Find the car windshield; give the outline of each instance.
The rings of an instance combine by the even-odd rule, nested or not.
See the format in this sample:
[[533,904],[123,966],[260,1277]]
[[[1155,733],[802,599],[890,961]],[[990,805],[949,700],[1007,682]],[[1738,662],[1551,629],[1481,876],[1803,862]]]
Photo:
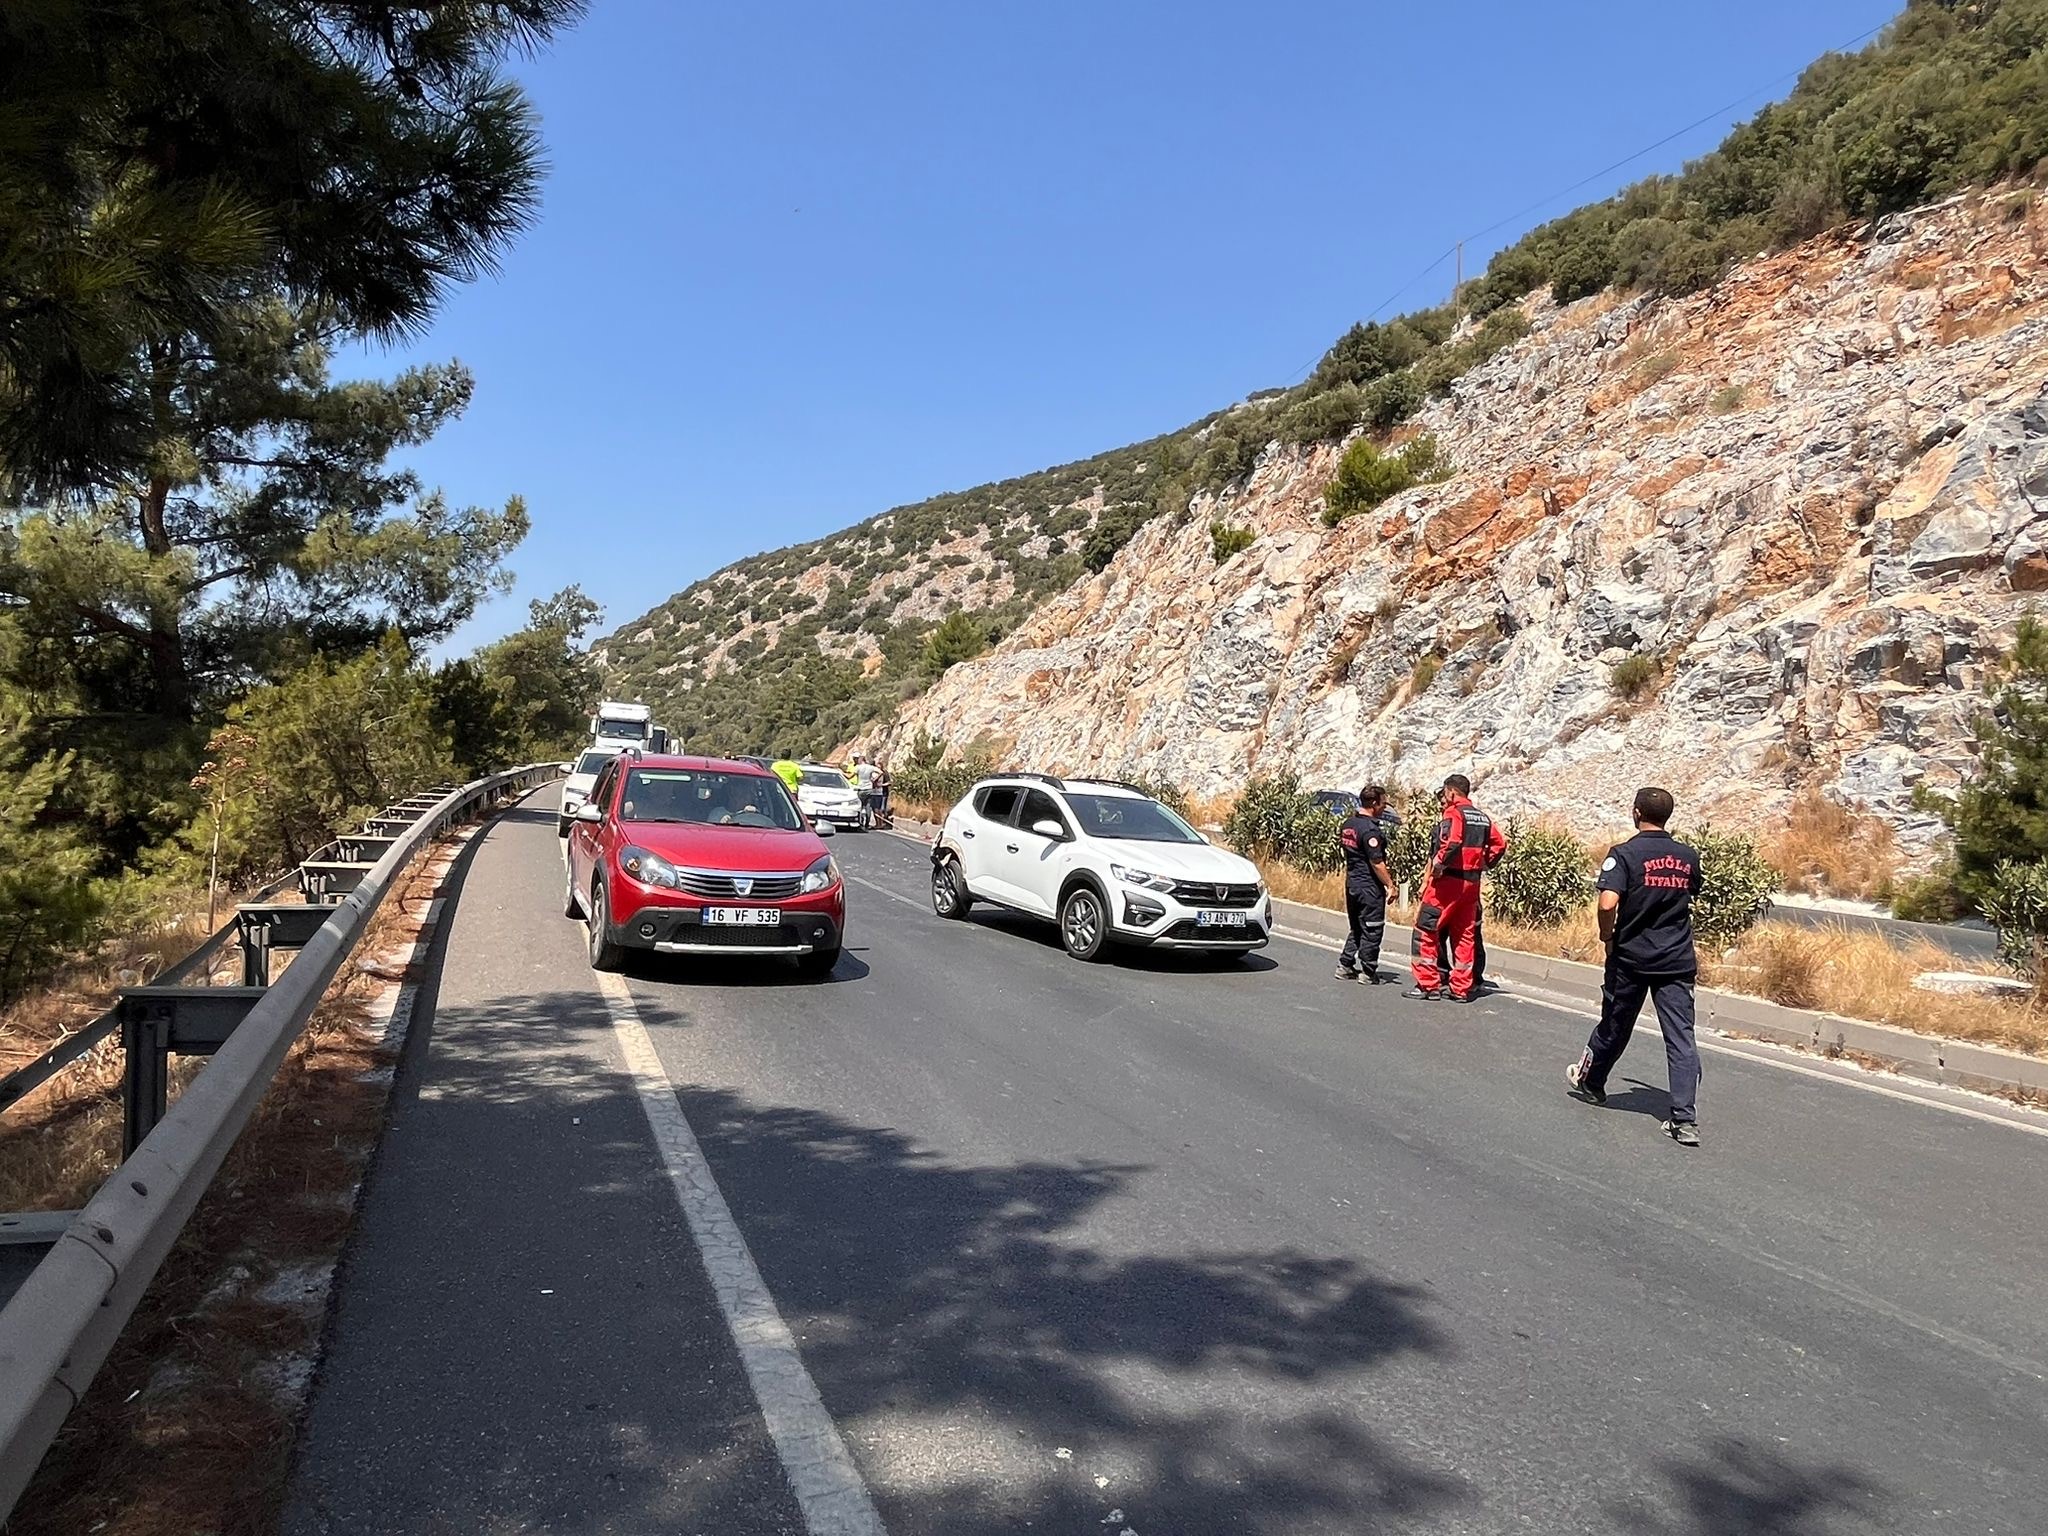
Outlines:
[[574,770],[577,775],[595,776],[611,758],[615,754],[599,751],[586,751],[580,757]]
[[662,822],[797,831],[805,826],[780,781],[766,774],[645,768],[629,771],[620,803],[620,819],[624,822]]
[[851,787],[845,775],[837,769],[826,767],[806,767],[801,770],[802,783],[816,788],[847,789]]
[[1170,843],[1199,843],[1204,841],[1196,831],[1167,807],[1152,800],[1134,796],[1092,794],[1069,791],[1066,798],[1086,835],[1102,839]]

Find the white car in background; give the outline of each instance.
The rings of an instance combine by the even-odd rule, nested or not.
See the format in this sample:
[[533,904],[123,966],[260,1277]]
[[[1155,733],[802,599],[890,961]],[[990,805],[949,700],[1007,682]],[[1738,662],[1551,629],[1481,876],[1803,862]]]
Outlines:
[[570,766],[563,783],[557,827],[558,836],[566,839],[576,812],[587,799],[598,775],[606,764],[622,750],[622,746],[587,747]]
[[864,828],[863,809],[858,791],[842,771],[829,765],[805,762],[800,765],[800,782],[797,795],[799,809],[807,820],[837,828],[855,830]]
[[1068,954],[1085,961],[1099,960],[1116,944],[1239,955],[1266,945],[1272,928],[1271,901],[1256,865],[1214,846],[1175,812],[1133,786],[1115,781],[1011,773],[981,781],[949,812],[932,849],[932,902],[940,917],[961,919],[976,900],[1056,921]]

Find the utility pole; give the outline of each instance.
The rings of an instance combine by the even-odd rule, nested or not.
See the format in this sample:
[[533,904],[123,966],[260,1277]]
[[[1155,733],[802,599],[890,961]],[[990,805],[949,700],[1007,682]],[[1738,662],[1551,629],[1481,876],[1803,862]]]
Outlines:
[[1462,315],[1462,257],[1464,240],[1460,239],[1456,244],[1456,259],[1453,295],[1454,313]]

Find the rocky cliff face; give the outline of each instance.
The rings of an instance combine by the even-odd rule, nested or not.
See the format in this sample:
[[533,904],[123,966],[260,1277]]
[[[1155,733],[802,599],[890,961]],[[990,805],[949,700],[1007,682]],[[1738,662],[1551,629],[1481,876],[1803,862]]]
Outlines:
[[[1054,597],[992,653],[955,667],[871,743],[892,752],[925,731],[960,749],[985,738],[1018,766],[1161,775],[1200,795],[1230,792],[1252,774],[1290,767],[1316,783],[1432,783],[1452,769],[1471,771],[1497,813],[1556,817],[1588,833],[1614,826],[1636,784],[1659,781],[1718,820],[1762,825],[1809,784],[1893,819],[1911,842],[1931,829],[1911,808],[1915,783],[1951,784],[1972,759],[1968,726],[1986,670],[2048,574],[2048,213],[2022,197],[1985,194],[1887,221],[1865,238],[1833,237],[1747,265],[1710,292],[1679,301],[1529,302],[1532,335],[1462,379],[1414,423],[1437,437],[1458,472],[1330,529],[1319,518],[1340,447],[1270,448],[1246,483],[1145,527],[1109,568]],[[1213,518],[1254,530],[1252,547],[1218,564],[1208,530]],[[1614,667],[1642,656],[1655,677],[1634,700],[1615,690]]]

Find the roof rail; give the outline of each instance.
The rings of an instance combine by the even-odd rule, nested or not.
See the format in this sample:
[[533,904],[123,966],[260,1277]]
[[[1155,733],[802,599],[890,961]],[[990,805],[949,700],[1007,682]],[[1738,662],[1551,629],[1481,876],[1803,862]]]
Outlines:
[[1066,787],[1065,782],[1058,777],[1049,774],[1034,772],[1009,770],[990,775],[988,777],[1027,780],[1043,783],[1063,791]]
[[1151,792],[1142,785],[1119,779],[1090,775],[1076,776],[1076,782],[1103,785],[1122,789],[1151,798]]

